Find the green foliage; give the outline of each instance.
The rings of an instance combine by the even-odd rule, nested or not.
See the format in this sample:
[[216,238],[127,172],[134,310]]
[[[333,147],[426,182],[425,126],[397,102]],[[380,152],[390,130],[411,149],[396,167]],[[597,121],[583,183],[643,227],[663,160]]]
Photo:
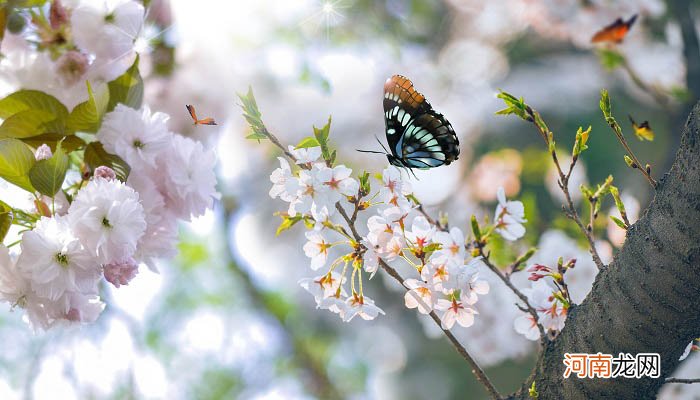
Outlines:
[[1,244],[7,234],[12,223],[14,219],[14,215],[11,207],[4,202],[0,201],[0,242]]
[[182,269],[187,269],[207,261],[210,257],[209,251],[206,243],[189,240],[182,240],[178,245],[178,256],[181,261]]
[[65,106],[53,96],[36,90],[21,90],[11,94],[0,100],[0,117],[6,120],[2,123],[5,127],[0,136],[17,138],[33,136],[44,133],[51,133],[64,134],[66,130],[66,123],[68,112]]
[[514,271],[519,271],[523,269],[526,265],[526,262],[534,255],[538,248],[532,247],[525,253],[520,256],[515,260],[513,264],[514,268]]
[[628,227],[627,226],[623,221],[618,218],[614,216],[610,216],[611,220],[618,226],[623,229],[627,230]]
[[127,179],[130,172],[130,166],[123,160],[117,156],[109,153],[105,150],[100,142],[92,142],[86,146],[84,154],[84,161],[93,171],[100,166],[108,166],[114,170],[119,180],[125,182]]
[[284,214],[280,214],[282,221],[278,227],[276,232],[276,236],[283,232],[289,229],[302,219],[302,215],[297,215],[293,217]]
[[94,92],[89,81],[86,84],[89,97],[88,100],[77,105],[70,113],[68,117],[67,124],[69,130],[90,133],[94,133],[98,131],[101,124],[102,118],[106,112],[109,104],[110,96],[109,87],[102,85],[98,88],[97,93]]
[[294,147],[297,149],[304,148],[319,147],[320,145],[317,139],[313,137],[305,137]]
[[54,121],[56,117],[53,113],[38,109],[28,109],[16,113],[5,119],[0,127],[0,138],[15,138],[20,139],[39,135],[47,131],[47,123]]
[[497,115],[508,115],[512,114],[516,115],[522,119],[532,123],[533,119],[529,114],[529,108],[525,102],[523,97],[518,98],[501,90],[497,97],[503,100],[507,107],[503,109],[496,112]]
[[601,65],[607,70],[611,71],[624,64],[625,60],[624,56],[619,52],[615,50],[611,49],[601,49],[597,51]]
[[65,178],[69,165],[69,158],[59,143],[51,158],[43,160],[37,161],[33,167],[29,171],[28,176],[34,188],[42,194],[47,196],[52,197],[60,190]]
[[475,237],[476,241],[481,241],[482,237],[481,229],[480,228],[477,219],[475,215],[471,215],[471,225],[472,231]]
[[33,193],[35,190],[29,178],[28,174],[36,162],[34,155],[30,148],[20,140],[14,139],[2,139],[0,142],[0,177],[28,191]]
[[108,101],[106,109],[107,112],[111,111],[120,103],[135,109],[140,109],[143,100],[144,88],[143,81],[139,73],[138,67],[139,61],[138,55],[133,64],[125,73],[108,83]]
[[60,134],[48,133],[21,139],[24,143],[34,148],[37,148],[43,144],[48,145],[54,152],[60,142],[63,149],[68,153],[83,147],[86,145],[86,142],[78,136],[72,135],[65,136]]
[[237,95],[241,101],[240,106],[242,108],[244,117],[248,123],[252,131],[252,133],[246,136],[246,139],[258,140],[258,142],[262,139],[268,138],[268,132],[262,120],[260,112],[251,87],[250,86],[246,94],[237,93]]
[[331,153],[329,149],[329,138],[331,122],[331,117],[329,116],[327,123],[321,128],[312,127],[314,131],[314,136],[318,142],[321,148],[322,152],[323,159],[333,164],[336,156],[336,152]]
[[537,400],[539,396],[539,394],[536,389],[536,382],[534,381],[533,380],[532,384],[528,390],[528,394],[530,398]]
[[361,194],[364,196],[368,195],[371,192],[370,173],[366,171],[364,171],[360,176],[359,174],[360,190]]
[[603,114],[607,121],[607,119],[612,117],[611,110],[611,103],[608,91],[604,89],[602,90],[601,91],[601,98],[599,104],[600,108],[603,113]]
[[574,146],[572,152],[573,157],[577,157],[584,151],[588,149],[587,143],[591,130],[591,125],[584,131],[580,126],[576,133],[575,141]]

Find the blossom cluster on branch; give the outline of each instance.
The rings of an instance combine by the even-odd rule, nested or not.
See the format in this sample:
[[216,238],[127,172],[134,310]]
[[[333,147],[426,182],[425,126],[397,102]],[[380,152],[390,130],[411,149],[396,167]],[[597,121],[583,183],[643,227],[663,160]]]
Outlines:
[[[2,73],[15,79],[16,88],[0,100],[0,177],[24,191],[25,201],[0,197],[0,300],[9,303],[13,309],[22,309],[34,329],[46,329],[63,322],[94,322],[104,308],[100,295],[103,279],[118,288],[131,282],[141,265],[155,270],[155,260],[174,256],[178,234],[178,223],[204,214],[218,196],[214,171],[216,156],[200,143],[170,131],[167,126],[168,116],[143,105],[143,81],[139,73],[135,43],[144,21],[144,7],[136,1],[78,2],[67,8],[59,0],[46,5],[34,1],[29,7],[12,10],[14,16],[28,16],[32,23],[18,29],[9,46],[3,47],[6,57],[1,66]],[[56,80],[56,85],[34,86],[25,84],[22,60],[53,64],[52,71],[37,71]],[[6,247],[4,238],[15,238]]]

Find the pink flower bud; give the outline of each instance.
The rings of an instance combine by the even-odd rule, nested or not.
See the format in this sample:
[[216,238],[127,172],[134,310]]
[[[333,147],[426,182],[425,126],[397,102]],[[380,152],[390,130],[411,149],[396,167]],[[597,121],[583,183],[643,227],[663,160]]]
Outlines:
[[536,264],[534,265],[528,269],[529,272],[533,272],[538,271],[543,272],[541,271],[547,272],[551,272],[551,268],[548,267],[544,265],[538,264]]
[[50,7],[49,14],[49,21],[52,29],[56,30],[69,21],[68,13],[64,6],[62,5],[60,0],[53,0]]
[[46,160],[44,159],[49,159],[53,156],[51,149],[48,145],[44,144],[43,144],[37,148],[35,153],[35,157],[37,161]]
[[65,319],[71,321],[76,322],[80,322],[81,320],[81,315],[80,310],[79,310],[75,308],[71,308],[65,315]]
[[126,260],[105,265],[103,269],[105,278],[109,282],[113,284],[117,289],[122,285],[127,285],[136,275],[138,271],[138,265],[133,258],[128,258]]
[[537,281],[545,277],[546,275],[534,273],[532,273],[528,278],[528,280],[535,281]]
[[101,178],[105,179],[109,181],[114,181],[112,180],[116,179],[116,174],[114,170],[109,167],[105,166],[100,166],[95,169],[94,173],[94,177],[97,178]]
[[72,50],[65,53],[65,54],[58,58],[55,64],[56,71],[59,77],[67,87],[82,81],[89,65],[89,61],[87,56],[81,52]]

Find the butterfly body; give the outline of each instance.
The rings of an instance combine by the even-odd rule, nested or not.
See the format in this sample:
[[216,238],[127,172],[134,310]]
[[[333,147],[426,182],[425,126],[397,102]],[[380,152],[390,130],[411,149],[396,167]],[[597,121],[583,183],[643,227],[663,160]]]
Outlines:
[[399,75],[394,75],[385,82],[383,104],[385,121],[386,135],[390,152],[386,155],[391,164],[399,167],[425,169],[446,165],[457,159],[459,155],[459,141],[451,125],[443,115],[435,111],[422,94],[414,89],[412,82],[406,77]]
[[633,25],[637,18],[637,14],[635,14],[627,21],[623,21],[622,18],[619,18],[609,25],[594,34],[591,40],[592,43],[609,42],[618,44],[622,42]]

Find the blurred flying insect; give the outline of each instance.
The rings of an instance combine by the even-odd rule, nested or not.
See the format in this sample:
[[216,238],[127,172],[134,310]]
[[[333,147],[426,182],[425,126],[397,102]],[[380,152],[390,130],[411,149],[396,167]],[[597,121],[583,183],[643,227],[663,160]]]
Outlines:
[[201,119],[201,120],[197,118],[196,112],[194,106],[192,105],[186,105],[186,107],[188,111],[194,122],[194,126],[201,125],[217,125],[217,124],[213,118],[209,117]]
[[650,126],[648,121],[644,121],[640,124],[637,124],[634,120],[630,114],[629,119],[633,127],[634,132],[638,139],[643,141],[645,140],[650,141],[654,141],[654,132]]
[[626,23],[622,18],[619,18],[609,25],[594,34],[591,40],[591,43],[611,42],[618,44],[622,42],[635,22],[638,15],[634,14]]

